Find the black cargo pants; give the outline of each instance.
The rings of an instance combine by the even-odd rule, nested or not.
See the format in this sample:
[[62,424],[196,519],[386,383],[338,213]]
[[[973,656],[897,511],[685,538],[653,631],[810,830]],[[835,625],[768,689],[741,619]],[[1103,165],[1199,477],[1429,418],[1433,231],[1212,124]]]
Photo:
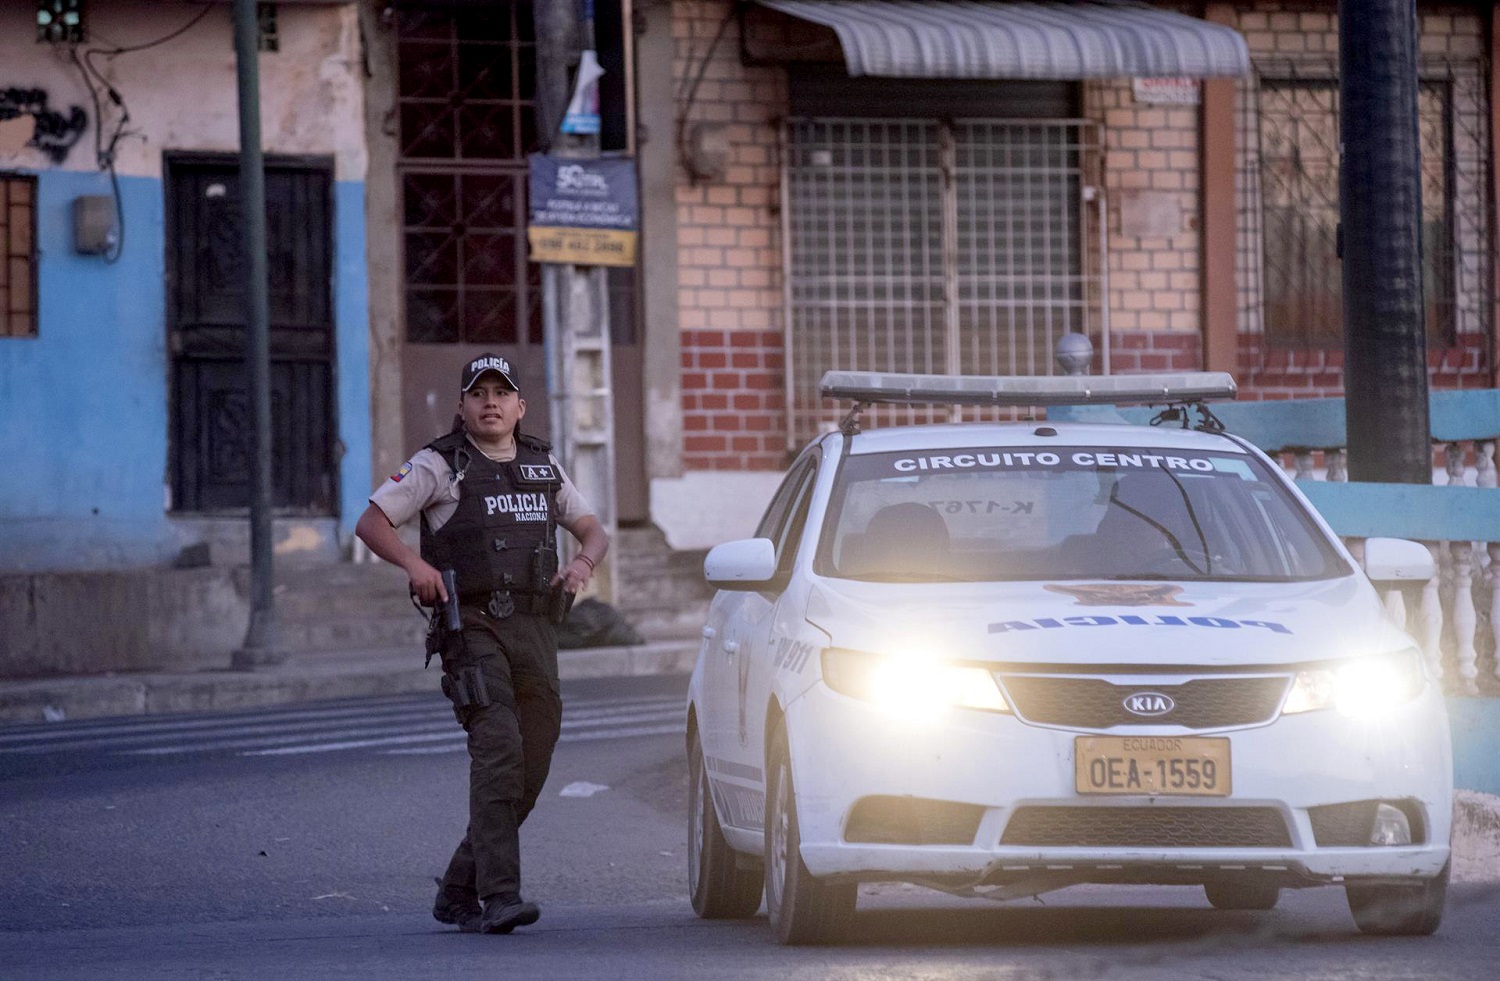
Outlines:
[[517,612],[498,620],[480,608],[465,606],[462,613],[467,660],[480,663],[491,705],[457,710],[468,737],[470,761],[469,822],[466,835],[456,849],[443,878],[443,890],[452,901],[489,900],[497,896],[514,897],[521,892],[518,828],[533,808],[545,783],[560,730],[561,713],[555,628],[544,615]]

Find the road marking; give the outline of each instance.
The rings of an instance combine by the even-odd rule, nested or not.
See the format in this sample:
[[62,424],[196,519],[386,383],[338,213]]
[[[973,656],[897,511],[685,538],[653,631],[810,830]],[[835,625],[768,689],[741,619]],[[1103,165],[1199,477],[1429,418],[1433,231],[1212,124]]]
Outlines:
[[[420,694],[363,700],[356,704],[321,703],[302,708],[172,718],[148,717],[66,723],[0,731],[0,756],[95,751],[118,756],[169,757],[198,753],[239,751],[239,755],[295,755],[351,749],[391,747],[386,753],[426,753],[466,751],[466,737],[455,723],[448,700]],[[671,730],[680,730],[685,716],[685,698],[672,695],[646,695],[629,697],[564,700],[563,739],[612,738],[616,732],[626,736],[671,723]]]
[[[31,743],[48,743],[60,748],[59,741],[81,742],[115,735],[142,736],[163,733],[190,733],[195,730],[215,731],[228,726],[242,725],[265,726],[280,722],[297,723],[356,718],[373,714],[451,716],[450,703],[437,692],[363,699],[356,705],[319,703],[303,708],[245,711],[213,715],[162,717],[147,716],[0,727],[0,752],[5,752],[7,746]],[[629,698],[564,700],[565,715],[585,716],[599,709],[609,710],[636,705],[685,706],[685,698],[678,696],[634,696]]]
[[[685,730],[685,719],[681,719],[669,725],[630,727],[632,728],[573,732],[563,732],[558,742],[575,742],[662,735],[682,735]],[[466,752],[466,743],[460,742],[450,745],[428,746],[385,750],[383,755],[431,755]]]
[[[212,740],[181,745],[125,750],[120,751],[115,755],[137,755],[156,756],[250,748],[284,746],[289,744],[306,743],[310,734],[298,734],[248,739]],[[388,727],[366,727],[319,733],[315,735],[348,740],[350,737],[379,736],[393,731]],[[449,735],[454,723],[450,720],[413,727],[403,730],[407,734],[421,734],[434,732]]]
[[[63,739],[50,743],[0,748],[0,754],[37,754],[79,749],[107,748],[166,742],[188,738],[214,738],[256,735],[260,733],[285,733],[324,729],[361,721],[368,715],[360,716],[351,715],[346,717],[232,726],[207,727],[169,732],[122,733],[99,738],[77,739]],[[439,711],[427,710],[380,716],[388,724],[436,722],[446,717],[451,722],[451,711],[442,706]]]
[[[564,721],[559,742],[598,739],[671,731],[682,731],[685,723],[684,713],[680,710],[667,713],[625,713],[611,719],[588,720],[574,725]],[[463,732],[453,732],[449,726],[447,731],[430,735],[390,737],[327,743],[293,745],[243,751],[241,756],[266,756],[295,755],[417,743],[447,741],[452,745],[425,749],[427,753],[466,751],[467,739]],[[646,723],[650,722],[673,723],[664,727],[619,726],[623,723]],[[412,750],[404,755],[415,755],[417,751]]]
[[81,738],[121,733],[187,730],[247,722],[329,718],[364,715],[388,705],[399,711],[440,710],[449,704],[439,693],[418,696],[391,696],[351,706],[320,703],[301,708],[194,715],[118,717],[105,720],[82,720],[33,725],[0,727],[0,744],[74,737]]
[[684,723],[680,722],[672,725],[633,728],[620,730],[574,733],[563,733],[558,742],[592,741],[597,740],[654,735],[679,734],[684,732]]

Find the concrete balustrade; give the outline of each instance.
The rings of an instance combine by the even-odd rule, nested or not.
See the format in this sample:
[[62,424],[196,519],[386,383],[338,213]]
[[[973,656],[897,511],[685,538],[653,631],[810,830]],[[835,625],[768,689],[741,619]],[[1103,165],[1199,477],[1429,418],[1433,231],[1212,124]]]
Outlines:
[[[1280,461],[1302,491],[1362,562],[1364,538],[1379,536],[1422,541],[1432,553],[1437,574],[1419,589],[1390,589],[1385,598],[1392,616],[1412,634],[1451,694],[1500,694],[1500,517],[1500,473],[1495,452],[1500,441],[1500,389],[1432,392],[1429,409],[1435,463],[1432,486],[1361,483],[1348,480],[1345,404],[1340,398],[1216,404],[1211,407],[1230,432],[1244,437]],[[1126,422],[1147,423],[1155,409],[1127,408],[1119,413]]]

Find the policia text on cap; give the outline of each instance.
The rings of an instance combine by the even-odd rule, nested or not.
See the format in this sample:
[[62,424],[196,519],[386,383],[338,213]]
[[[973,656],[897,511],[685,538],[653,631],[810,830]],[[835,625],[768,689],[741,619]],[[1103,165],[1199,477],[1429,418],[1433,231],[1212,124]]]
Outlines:
[[[541,440],[518,431],[526,408],[507,360],[488,354],[462,365],[459,417],[452,432],[426,445],[375,491],[355,533],[376,555],[406,570],[413,594],[426,606],[448,601],[444,570],[458,590],[460,631],[443,647],[444,687],[468,736],[470,771],[469,826],[440,883],[433,916],[471,931],[507,933],[540,917],[537,906],[521,898],[518,827],[534,806],[546,778],[561,722],[555,628],[548,610],[555,610],[554,589],[574,593],[585,585],[610,544],[605,529]],[[553,529],[559,525],[579,539],[581,551],[558,570]],[[420,555],[402,542],[395,529],[415,517],[421,524]]]

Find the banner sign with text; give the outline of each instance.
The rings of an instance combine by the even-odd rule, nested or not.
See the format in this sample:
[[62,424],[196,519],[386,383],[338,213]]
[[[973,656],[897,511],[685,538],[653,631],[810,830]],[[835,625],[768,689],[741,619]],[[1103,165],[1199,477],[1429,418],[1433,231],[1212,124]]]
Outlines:
[[634,266],[636,259],[638,216],[637,184],[633,159],[565,159],[543,154],[529,156],[529,187],[530,209],[528,229],[531,262],[589,265]]

